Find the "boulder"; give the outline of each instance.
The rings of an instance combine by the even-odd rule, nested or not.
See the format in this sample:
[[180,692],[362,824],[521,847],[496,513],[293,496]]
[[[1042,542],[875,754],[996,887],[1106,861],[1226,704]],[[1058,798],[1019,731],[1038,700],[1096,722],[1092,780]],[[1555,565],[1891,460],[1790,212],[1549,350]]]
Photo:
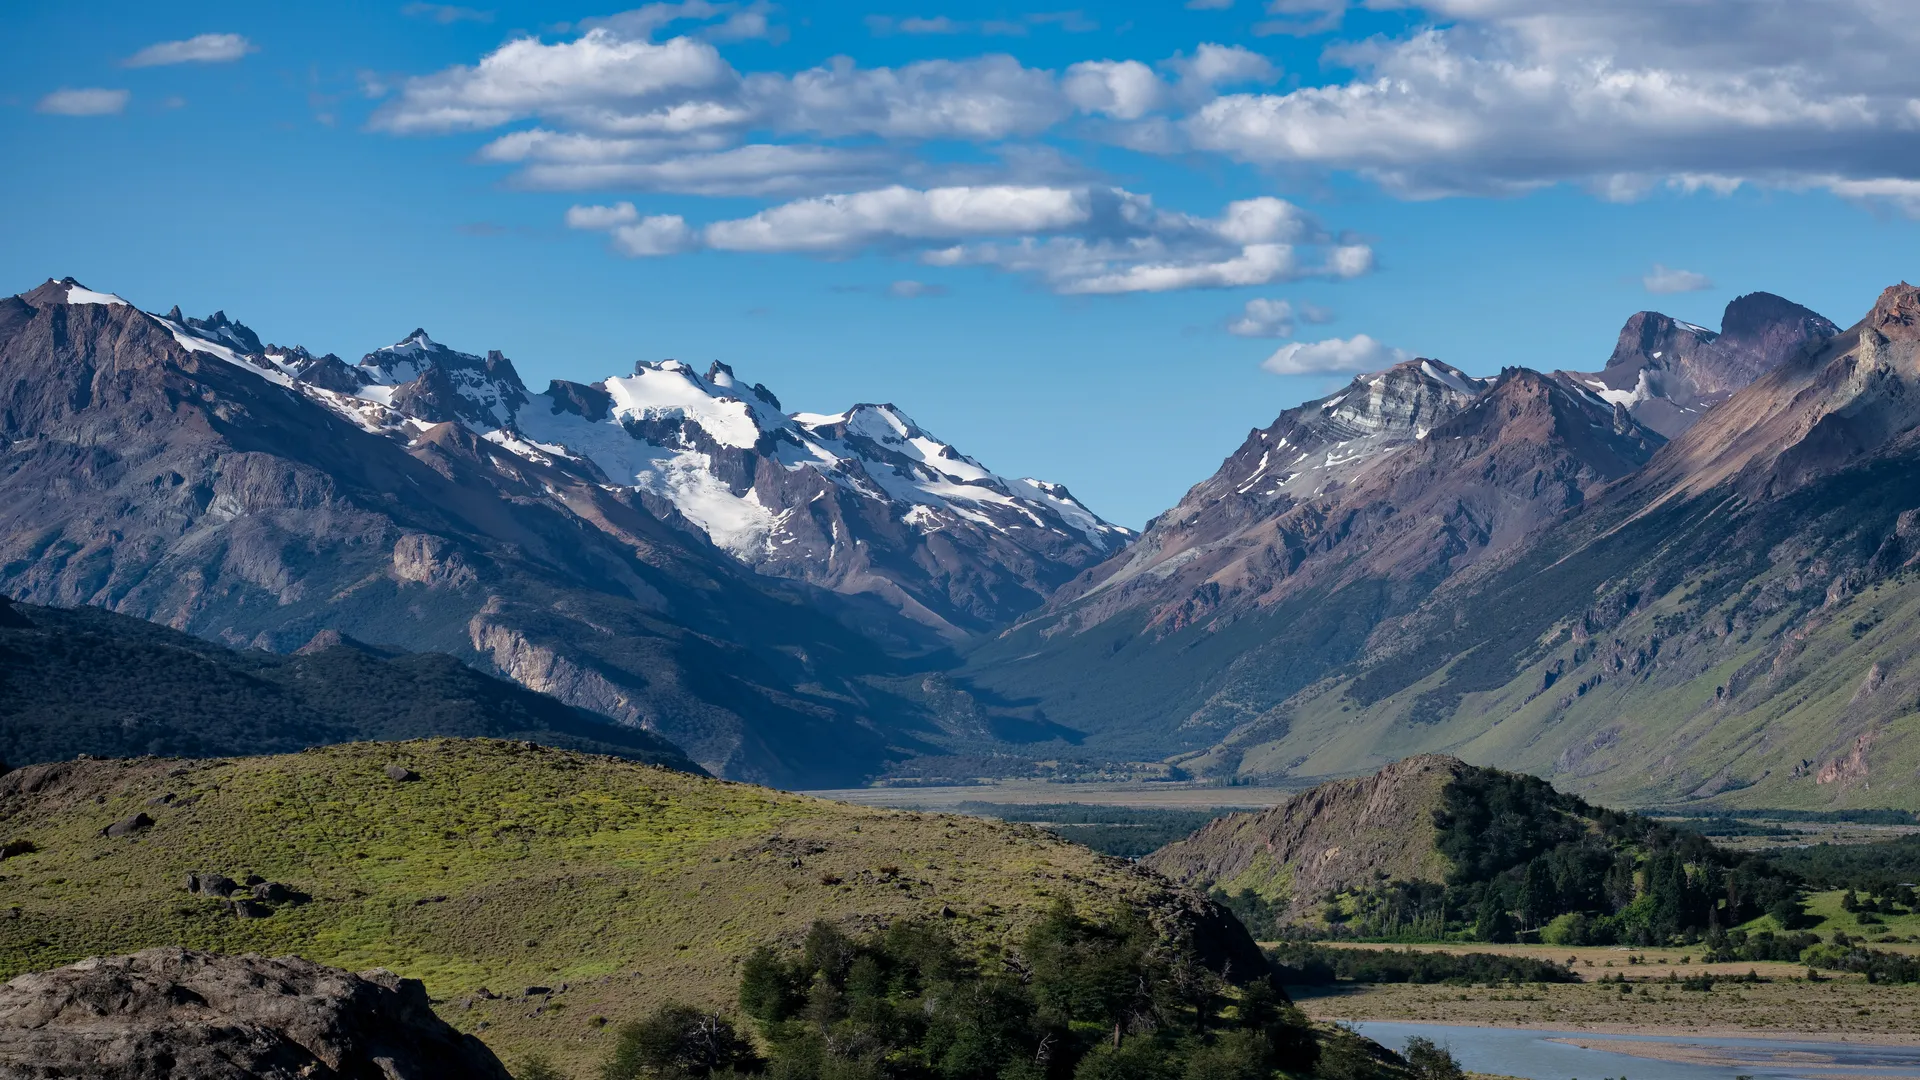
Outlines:
[[105,1080],[245,1080],[300,1076],[399,1080],[510,1080],[501,1062],[478,1039],[457,1031],[433,1014],[422,984],[378,969],[358,975],[292,957],[226,956],[168,947],[117,957],[89,959],[64,968],[21,976],[0,987],[0,1079],[65,1076]]
[[295,893],[285,885],[277,882],[262,882],[252,886],[252,893],[255,899],[272,903],[286,903],[292,900]]
[[266,918],[273,914],[272,909],[251,898],[245,897],[238,897],[223,902],[223,909],[237,918],[246,919]]
[[225,897],[232,895],[239,887],[231,878],[217,874],[208,874],[199,876],[199,892],[203,895]]
[[398,764],[390,764],[385,768],[385,773],[388,778],[396,782],[404,782],[418,779],[418,774],[406,767]]
[[134,815],[106,827],[102,832],[109,837],[122,837],[132,835],[147,830],[155,824],[154,819],[144,812],[139,812]]

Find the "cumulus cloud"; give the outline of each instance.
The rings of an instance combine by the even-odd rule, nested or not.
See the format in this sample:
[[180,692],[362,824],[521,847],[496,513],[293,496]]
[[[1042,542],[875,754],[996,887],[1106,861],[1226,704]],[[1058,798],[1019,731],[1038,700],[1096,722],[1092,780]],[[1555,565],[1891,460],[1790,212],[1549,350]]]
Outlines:
[[1150,67],[1137,61],[1108,61],[1079,62],[1067,68],[1061,87],[1068,100],[1082,111],[1091,114],[1102,114],[1125,120],[1134,120],[1159,107],[1166,93],[1166,87]]
[[124,89],[80,88],[56,90],[44,96],[36,103],[35,111],[45,114],[71,116],[115,115],[123,112],[131,96],[130,92]]
[[1688,270],[1672,268],[1656,263],[1651,272],[1641,279],[1646,292],[1657,294],[1671,294],[1707,290],[1715,285],[1709,276]]
[[[1207,218],[1156,208],[1148,197],[1117,188],[987,185],[918,189],[895,185],[886,188],[793,200],[742,218],[714,221],[695,231],[675,224],[672,244],[615,244],[632,254],[658,254],[697,246],[734,251],[839,256],[870,250],[912,257],[933,266],[983,266],[1034,277],[1061,294],[1109,294],[1249,286],[1314,277],[1347,279],[1372,269],[1370,248],[1338,242],[1315,218],[1282,199],[1264,197],[1230,203],[1218,217]],[[638,214],[629,203],[575,208],[567,214],[570,226],[613,230],[617,238]]]
[[[1855,183],[1920,177],[1920,159],[1903,149],[1920,123],[1920,71],[1890,60],[1920,45],[1920,24],[1880,0],[1787,0],[1743,7],[1733,18],[1725,5],[1626,0],[1605,4],[1556,0],[1377,0],[1369,6],[1417,7],[1439,24],[1395,40],[1377,38],[1332,49],[1332,58],[1358,73],[1349,81],[1273,94],[1237,94],[1216,98],[1181,120],[1182,149],[1198,148],[1261,164],[1310,165],[1361,172],[1403,197],[1514,193],[1553,183],[1574,182],[1605,198],[1633,199],[1662,186],[1723,191],[1744,181],[1786,187],[1813,186],[1828,172]],[[1295,4],[1294,16],[1331,17],[1338,3]]]
[[691,250],[698,246],[698,237],[680,215],[647,216],[634,223],[616,226],[612,231],[612,240],[616,249],[630,256],[643,257],[675,254]]
[[258,49],[242,35],[231,33],[210,33],[183,40],[156,43],[140,50],[124,62],[124,66],[133,68],[191,63],[218,63],[235,61]]
[[372,126],[399,134],[486,129],[529,117],[550,117],[586,128],[618,132],[656,129],[676,107],[697,106],[738,85],[739,77],[711,44],[682,37],[658,45],[644,39],[623,37],[606,28],[594,28],[574,41],[549,45],[530,37],[510,41],[472,66],[457,66],[439,73],[407,80],[398,99],[375,113]]
[[1197,47],[1192,55],[1177,54],[1167,61],[1167,66],[1180,75],[1183,84],[1192,87],[1210,89],[1217,86],[1253,82],[1269,82],[1278,77],[1279,72],[1269,59],[1242,46],[1225,46],[1213,43],[1203,43]]
[[1295,310],[1289,301],[1281,299],[1253,298],[1245,303],[1241,316],[1228,324],[1228,332],[1236,336],[1286,338],[1291,337],[1295,331]]
[[1411,359],[1411,354],[1403,350],[1386,346],[1366,334],[1359,334],[1347,339],[1334,338],[1310,343],[1290,343],[1279,348],[1262,363],[1262,368],[1275,374],[1290,375],[1369,371],[1381,369]]

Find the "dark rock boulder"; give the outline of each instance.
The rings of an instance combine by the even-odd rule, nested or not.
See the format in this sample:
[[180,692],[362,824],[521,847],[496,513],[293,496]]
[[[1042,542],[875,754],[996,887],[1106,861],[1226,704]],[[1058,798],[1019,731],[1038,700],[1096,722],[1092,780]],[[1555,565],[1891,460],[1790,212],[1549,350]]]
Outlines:
[[295,958],[224,956],[174,948],[155,948],[130,956],[86,960],[65,968],[21,976],[0,987],[0,1080],[83,1076],[99,1080],[245,1080],[301,1076],[345,1080],[510,1080],[499,1060],[477,1038],[459,1033],[433,1013],[421,983],[378,970],[358,975]]
[[149,829],[155,824],[154,819],[143,811],[106,827],[103,831],[104,835],[115,838],[129,836]]
[[385,773],[388,778],[396,782],[404,782],[418,779],[418,774],[404,766],[397,764],[390,764],[385,768]]
[[232,895],[239,887],[237,883],[230,878],[219,874],[200,875],[198,882],[198,892],[203,895],[225,897]]

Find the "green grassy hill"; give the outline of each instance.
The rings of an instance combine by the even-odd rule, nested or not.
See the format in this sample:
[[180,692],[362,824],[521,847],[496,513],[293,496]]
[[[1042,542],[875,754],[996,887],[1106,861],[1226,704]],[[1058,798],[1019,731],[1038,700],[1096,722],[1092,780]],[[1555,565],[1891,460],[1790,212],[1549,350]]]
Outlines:
[[[1008,946],[1060,898],[1092,916],[1134,909],[1170,938],[1245,973],[1258,958],[1245,931],[1217,908],[1144,870],[1024,827],[978,819],[856,807],[619,760],[487,739],[336,745],[283,756],[205,760],[92,760],[33,766],[0,776],[0,841],[27,840],[35,850],[0,860],[0,977],[162,943],[227,952],[291,953],[356,970],[380,965],[424,980],[448,1020],[487,1039],[508,1060],[535,1050],[578,1072],[604,1056],[614,1027],[668,997],[725,1007],[733,999],[739,960],[760,944],[794,943],[821,917],[857,930],[900,918],[936,918],[983,955]],[[264,917],[237,917],[217,898],[189,893],[184,878],[191,872],[243,880],[249,873],[312,896],[308,903],[261,903]],[[117,838],[102,831],[140,813],[154,824]],[[394,763],[418,778],[390,779]]]

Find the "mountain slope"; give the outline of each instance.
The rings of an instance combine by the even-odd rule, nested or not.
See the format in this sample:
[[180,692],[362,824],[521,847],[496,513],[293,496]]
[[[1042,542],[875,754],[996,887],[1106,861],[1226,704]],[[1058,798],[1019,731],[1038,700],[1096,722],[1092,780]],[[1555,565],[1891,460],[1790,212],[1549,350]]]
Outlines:
[[1633,805],[1698,800],[1754,806],[1911,806],[1920,745],[1913,723],[1920,678],[1911,629],[1920,618],[1920,525],[1920,292],[1903,284],[1887,290],[1860,324],[1785,363],[1711,411],[1634,476],[1516,552],[1447,583],[1419,612],[1381,627],[1356,673],[1333,678],[1241,727],[1211,757],[1245,774],[1355,772],[1403,754],[1443,748],[1472,760],[1538,772],[1566,789]]
[[[229,643],[290,652],[324,630],[464,658],[567,702],[667,736],[714,773],[799,786],[852,782],[920,744],[917,714],[864,680],[894,670],[892,661],[795,592],[762,578],[649,510],[634,491],[609,484],[593,467],[452,421],[432,422],[358,395],[376,385],[337,360],[274,347],[242,354],[253,338],[222,318],[195,325],[147,313],[68,279],[0,303],[0,589],[37,604],[100,606]],[[485,360],[456,379],[392,389],[402,404],[430,397],[454,416],[505,407]]]
[[1062,589],[1040,613],[971,653],[964,675],[970,685],[1008,700],[1035,702],[1050,721],[1093,733],[1100,746],[1156,756],[1204,746],[1357,655],[1378,621],[1416,606],[1439,583],[1579,505],[1588,492],[1639,467],[1663,440],[1594,395],[1522,368],[1480,381],[1434,361],[1417,360],[1357,380],[1341,393],[1287,411],[1268,429],[1255,431],[1214,477],[1193,488],[1179,506],[1156,519],[1134,546]]
[[409,654],[371,648],[329,631],[291,655],[232,650],[144,621],[93,608],[57,609],[14,604],[0,596],[0,760],[16,766],[88,755],[99,757],[174,756],[207,757],[287,752],[329,743],[441,736],[487,736],[610,754],[686,771],[699,771],[678,748],[651,732],[614,724],[603,717],[489,676],[442,654]]
[[1638,312],[1627,321],[1603,371],[1595,373],[1556,372],[1556,376],[1574,386],[1594,392],[1609,402],[1625,405],[1638,422],[1670,439],[1678,436],[1715,405],[1793,356],[1806,345],[1819,343],[1839,333],[1839,328],[1818,313],[1763,291],[1739,297],[1727,304],[1719,333],[1651,311]]
[[[1144,870],[1024,827],[979,819],[862,808],[598,757],[486,739],[333,746],[290,755],[211,761],[84,761],[35,766],[0,776],[0,821],[39,850],[6,859],[0,887],[0,976],[167,942],[226,953],[292,954],[352,970],[378,966],[423,980],[451,1023],[481,1035],[509,1060],[536,1049],[578,1073],[603,1059],[619,1027],[666,999],[732,1009],[740,959],[762,945],[796,945],[816,918],[856,931],[903,919],[936,919],[976,955],[995,957],[1061,899],[1091,918],[1130,912],[1147,919],[1170,949],[1217,969],[1254,972],[1264,964],[1245,930],[1215,905]],[[283,887],[283,898],[224,903],[216,876],[237,880],[251,873]],[[154,823],[117,838],[101,831],[139,813]],[[396,783],[384,769],[397,761],[418,778]],[[205,883],[198,893],[185,888],[188,873]]]

